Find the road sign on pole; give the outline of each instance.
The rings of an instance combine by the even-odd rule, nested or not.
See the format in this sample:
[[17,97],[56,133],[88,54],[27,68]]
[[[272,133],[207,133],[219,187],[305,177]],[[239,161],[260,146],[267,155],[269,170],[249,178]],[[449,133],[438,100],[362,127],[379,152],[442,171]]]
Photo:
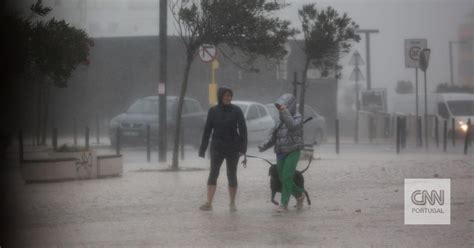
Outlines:
[[357,50],[353,53],[353,55],[349,61],[349,65],[354,65],[354,66],[358,65],[358,66],[362,65],[366,64],[365,63],[360,54]]
[[217,53],[216,47],[213,45],[204,45],[199,48],[199,53],[198,51],[201,60],[204,62],[208,63],[213,61],[216,57]]
[[431,49],[422,49],[424,50],[420,51],[419,60],[419,68],[423,71],[425,72],[427,70],[429,62],[430,54]]
[[351,58],[349,62],[350,65],[354,65],[355,66],[353,71],[349,79],[352,81],[355,81],[356,104],[356,118],[355,123],[354,140],[357,144],[358,140],[359,120],[360,101],[359,103],[359,87],[358,83],[359,81],[363,81],[365,80],[363,75],[360,69],[359,70],[359,65],[363,65],[365,63],[364,62],[358,51],[356,50]]
[[405,66],[408,68],[418,68],[418,63],[419,55],[420,51],[427,48],[427,39],[406,39],[405,42]]

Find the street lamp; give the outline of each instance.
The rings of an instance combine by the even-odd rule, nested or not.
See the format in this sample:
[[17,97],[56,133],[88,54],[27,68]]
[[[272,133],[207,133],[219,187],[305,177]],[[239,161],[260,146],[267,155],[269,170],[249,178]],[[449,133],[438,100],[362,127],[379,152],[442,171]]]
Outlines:
[[451,86],[454,86],[453,65],[452,44],[464,44],[467,42],[463,41],[449,41],[449,50],[450,68],[450,78]]

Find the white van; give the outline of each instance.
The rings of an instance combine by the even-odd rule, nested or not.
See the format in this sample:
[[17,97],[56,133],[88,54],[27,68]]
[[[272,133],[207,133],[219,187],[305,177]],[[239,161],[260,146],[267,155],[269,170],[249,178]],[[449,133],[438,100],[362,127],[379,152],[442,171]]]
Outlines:
[[[456,122],[456,134],[463,134],[466,132],[468,119],[471,119],[471,125],[474,125],[474,94],[462,93],[440,93],[438,94],[427,94],[427,111],[428,115],[434,115],[441,119],[446,119],[450,120],[454,118]],[[407,114],[415,115],[415,94],[398,94],[392,98],[391,111],[394,114],[398,114],[409,115]],[[424,94],[419,94],[419,116],[424,116],[424,102],[425,104]],[[449,131],[451,134],[452,129],[451,125],[449,125]]]

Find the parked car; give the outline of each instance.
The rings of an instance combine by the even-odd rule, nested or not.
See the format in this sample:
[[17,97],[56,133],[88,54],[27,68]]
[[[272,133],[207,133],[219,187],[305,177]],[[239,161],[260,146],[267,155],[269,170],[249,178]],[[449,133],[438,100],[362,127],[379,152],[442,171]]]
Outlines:
[[[121,130],[121,142],[124,144],[146,144],[146,126],[150,125],[151,140],[153,144],[157,144],[159,129],[159,119],[158,115],[159,109],[159,96],[149,96],[137,100],[130,106],[126,112],[120,114],[112,119],[109,124],[109,136],[112,144],[116,144],[116,131],[119,126]],[[190,98],[185,98],[184,101],[182,119],[184,135],[184,140],[185,144],[192,144],[195,148],[199,146],[206,119],[207,113],[203,111],[201,105],[197,100]],[[172,144],[175,131],[176,123],[176,116],[178,101],[178,97],[174,96],[167,96],[167,132],[168,144]]]
[[247,129],[248,135],[248,141],[254,143],[260,142],[266,139],[268,135],[271,130],[275,125],[274,121],[265,105],[255,102],[247,101],[232,101],[232,104],[236,105],[241,108],[242,111],[246,120]]
[[[324,117],[318,113],[319,112],[310,106],[305,104],[304,109],[304,118],[306,119],[313,116],[313,119],[305,124],[304,125],[304,144],[320,144],[324,140],[326,132],[326,121]],[[275,104],[265,104],[275,122],[278,123],[279,121],[279,115],[278,111],[274,105]]]

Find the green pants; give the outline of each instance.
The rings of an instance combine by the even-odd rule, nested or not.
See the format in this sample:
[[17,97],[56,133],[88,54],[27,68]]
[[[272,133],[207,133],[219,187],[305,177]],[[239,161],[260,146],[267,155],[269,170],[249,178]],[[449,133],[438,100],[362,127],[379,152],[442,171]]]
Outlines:
[[294,181],[294,176],[296,169],[300,156],[300,151],[299,150],[292,152],[286,156],[283,160],[278,160],[277,165],[278,173],[280,181],[282,185],[281,204],[283,206],[287,206],[291,195],[296,197],[300,197],[301,193],[305,190],[302,188],[297,186]]

